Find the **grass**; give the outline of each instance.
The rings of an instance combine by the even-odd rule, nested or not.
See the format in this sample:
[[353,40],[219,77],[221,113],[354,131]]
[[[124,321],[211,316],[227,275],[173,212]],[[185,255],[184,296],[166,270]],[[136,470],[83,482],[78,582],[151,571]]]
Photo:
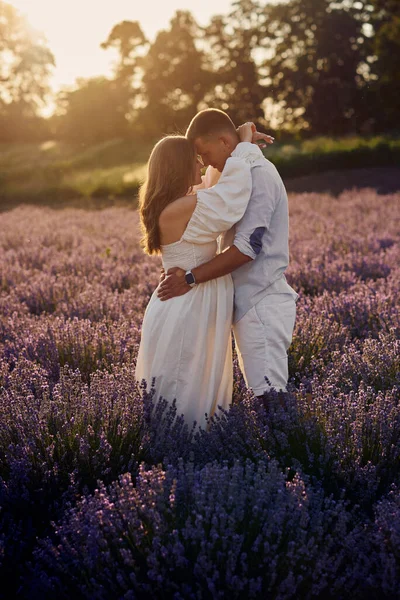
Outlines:
[[356,136],[350,136],[343,138],[334,138],[320,137],[291,144],[275,144],[267,151],[266,156],[276,165],[282,176],[287,178],[318,173],[331,170],[372,167],[400,166],[400,138],[392,136],[378,136],[367,138]]
[[[145,163],[149,155],[153,142],[114,139],[94,145],[65,143],[50,141],[39,144],[0,144],[0,204],[3,208],[19,202],[26,202],[55,205],[80,201],[120,199],[135,201],[138,188],[145,175]],[[380,166],[395,166],[400,164],[400,138],[393,136],[377,136],[369,138],[351,136],[337,139],[324,137],[290,143],[276,143],[265,151],[265,156],[275,163],[283,178],[288,178],[340,169]]]
[[44,204],[67,201],[77,198],[88,198],[135,195],[145,173],[145,164],[152,145],[116,139],[90,146],[83,144],[68,144],[51,141],[40,144],[0,144],[0,193],[3,204],[9,201],[24,201],[39,202]]

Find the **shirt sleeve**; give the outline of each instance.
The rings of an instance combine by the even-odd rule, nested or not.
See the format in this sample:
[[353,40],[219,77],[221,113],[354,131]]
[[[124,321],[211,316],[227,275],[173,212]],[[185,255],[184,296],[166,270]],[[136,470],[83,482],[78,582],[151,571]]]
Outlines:
[[243,217],[237,224],[233,243],[238,249],[242,253],[250,258],[255,259],[261,250],[263,236],[270,226],[272,216],[281,196],[281,190],[277,181],[269,175],[267,171],[262,168],[255,166],[252,170],[252,191],[249,203],[246,211]]
[[250,198],[252,187],[251,165],[262,156],[261,150],[253,143],[241,142],[227,160],[218,182],[208,189],[198,189],[197,194],[197,203],[195,209],[184,233],[182,239],[195,243],[205,243],[216,239],[223,232],[229,229],[242,218]]

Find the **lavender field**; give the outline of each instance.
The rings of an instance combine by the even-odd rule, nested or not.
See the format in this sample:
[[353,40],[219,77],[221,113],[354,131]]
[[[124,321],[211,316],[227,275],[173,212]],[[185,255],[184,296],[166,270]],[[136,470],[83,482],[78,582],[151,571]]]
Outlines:
[[36,599],[248,599],[400,599],[400,194],[378,196],[372,188],[342,193],[338,198],[314,194],[291,196],[289,283],[300,293],[295,334],[290,351],[291,393],[286,405],[266,412],[245,388],[236,364],[233,408],[212,418],[210,431],[193,432],[171,404],[161,402],[136,387],[134,375],[142,315],[159,276],[160,260],[144,256],[140,250],[137,212],[115,206],[99,211],[21,206],[0,215],[0,598]]

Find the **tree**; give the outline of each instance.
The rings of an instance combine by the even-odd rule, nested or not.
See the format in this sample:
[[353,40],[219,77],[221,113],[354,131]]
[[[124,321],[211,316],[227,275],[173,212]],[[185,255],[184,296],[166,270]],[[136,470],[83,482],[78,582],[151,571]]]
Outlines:
[[374,121],[376,129],[399,128],[400,112],[399,98],[400,94],[400,3],[396,0],[372,0],[373,11],[371,17],[371,24],[373,28],[373,35],[371,36],[372,68],[375,80],[372,86],[370,107],[374,109],[370,119]]
[[48,81],[51,70],[55,63],[53,55],[47,47],[43,35],[33,30],[26,21],[13,6],[0,0],[0,123],[1,139],[6,140],[33,134],[32,126],[40,123],[39,111],[46,103],[50,90]]
[[56,117],[56,136],[72,141],[83,141],[89,143],[93,143],[124,136],[127,129],[127,122],[125,113],[119,102],[119,88],[115,81],[102,77],[77,80],[78,87],[74,90],[64,90],[59,95]]
[[366,62],[367,48],[363,15],[364,6],[361,2],[321,0],[290,0],[289,2],[265,6],[264,16],[265,34],[261,44],[270,55],[264,62],[264,73],[269,82],[268,87],[269,94],[281,107],[281,123],[306,129],[315,134],[341,134],[359,129],[365,120],[365,91],[367,87],[369,70]]
[[141,81],[143,73],[141,65],[144,54],[149,44],[138,22],[124,21],[113,27],[106,41],[101,44],[102,49],[113,48],[117,50],[119,55],[119,60],[115,69],[115,79],[116,99],[118,103],[119,110],[125,114],[127,121],[133,122],[137,115],[137,111],[141,106]]
[[149,135],[165,133],[185,129],[191,119],[198,110],[198,106],[212,82],[212,75],[206,54],[199,48],[201,36],[201,30],[189,12],[185,11],[177,11],[170,24],[169,30],[159,32],[142,63],[144,72],[142,81],[144,100],[146,105],[141,114],[139,127]]
[[54,122],[57,133],[60,137],[73,141],[84,141],[88,143],[94,143],[117,137],[126,137],[129,133],[129,128],[135,113],[135,101],[140,92],[140,87],[138,80],[140,73],[140,61],[146,47],[147,41],[138,22],[124,21],[113,27],[106,41],[101,44],[102,49],[115,48],[118,53],[118,61],[114,70],[114,78],[99,77],[77,80],[77,88],[73,90],[64,90],[59,95],[57,113]]
[[210,55],[212,59],[214,71],[213,88],[205,97],[205,102],[209,105],[219,108],[228,112],[234,122],[241,123],[251,119],[261,127],[265,126],[263,103],[266,95],[266,88],[260,81],[260,75],[255,59],[260,37],[260,22],[263,10],[259,3],[252,0],[242,0],[234,4],[234,9],[228,16],[217,16],[213,18],[205,33]]

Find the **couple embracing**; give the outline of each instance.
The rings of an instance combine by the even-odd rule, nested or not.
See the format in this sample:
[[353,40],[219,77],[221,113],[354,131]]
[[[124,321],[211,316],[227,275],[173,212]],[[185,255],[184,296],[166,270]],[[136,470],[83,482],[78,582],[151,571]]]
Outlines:
[[[178,415],[183,413],[190,427],[195,419],[199,427],[207,428],[206,412],[210,418],[220,406],[228,410],[232,400],[233,376],[231,332],[232,326],[241,370],[247,385],[257,397],[272,389],[285,391],[288,379],[287,351],[291,343],[296,313],[297,293],[288,285],[284,273],[288,265],[288,200],[284,185],[274,165],[264,157],[255,140],[272,141],[268,136],[256,132],[250,122],[237,129],[227,114],[217,109],[205,109],[192,119],[185,136],[167,136],[157,143],[150,156],[146,181],[140,191],[139,209],[143,234],[142,245],[147,254],[160,254],[166,275],[152,295],[144,315],[135,376],[139,382],[145,379],[149,387],[154,377],[156,398],[161,396],[171,402],[176,398]],[[202,166],[208,166],[205,176],[201,176]]]

